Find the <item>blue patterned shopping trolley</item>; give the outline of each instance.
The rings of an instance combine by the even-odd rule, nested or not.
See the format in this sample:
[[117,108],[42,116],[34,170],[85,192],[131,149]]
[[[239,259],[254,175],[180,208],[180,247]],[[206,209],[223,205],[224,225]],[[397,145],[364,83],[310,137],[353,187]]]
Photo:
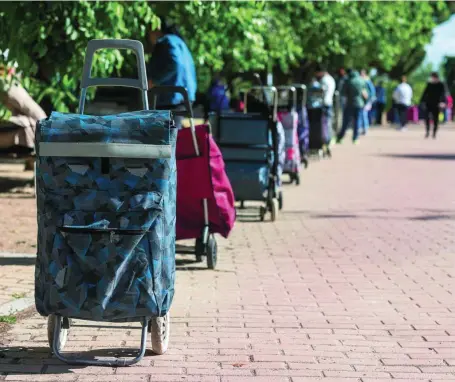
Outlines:
[[[36,173],[38,220],[38,246],[35,279],[35,297],[37,310],[41,315],[48,316],[48,335],[50,344],[56,356],[66,363],[126,366],[138,362],[145,354],[147,333],[151,332],[152,350],[159,355],[166,351],[169,338],[169,309],[174,295],[175,257],[176,180],[175,146],[177,133],[169,111],[149,111],[143,46],[140,42],[131,40],[92,40],[88,45],[82,78],[79,114],[52,113],[50,117],[39,122],[36,135],[37,164]],[[71,318],[87,320],[117,322],[138,321],[142,323],[141,349],[135,358],[86,359],[61,353],[71,325]],[[83,115],[87,88],[93,86],[117,86],[138,88],[142,91],[143,110],[107,116],[95,116]],[[137,56],[139,79],[112,78],[91,78],[91,69],[94,52],[104,48],[132,50]]]

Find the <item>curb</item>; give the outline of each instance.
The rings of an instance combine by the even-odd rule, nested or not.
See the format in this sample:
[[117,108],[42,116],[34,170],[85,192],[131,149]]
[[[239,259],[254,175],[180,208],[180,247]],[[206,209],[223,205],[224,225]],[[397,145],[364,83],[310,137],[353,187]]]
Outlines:
[[[0,306],[0,316],[11,315],[21,312],[25,310],[34,306],[35,302],[34,297],[22,297],[24,298],[15,299],[1,305]],[[19,253],[7,252],[0,252],[0,258],[22,258],[26,259],[31,258],[36,258],[36,254]]]
[[0,316],[13,315],[24,310],[29,308],[34,305],[35,301],[33,297],[26,297],[24,298],[20,298],[4,304],[0,306]]

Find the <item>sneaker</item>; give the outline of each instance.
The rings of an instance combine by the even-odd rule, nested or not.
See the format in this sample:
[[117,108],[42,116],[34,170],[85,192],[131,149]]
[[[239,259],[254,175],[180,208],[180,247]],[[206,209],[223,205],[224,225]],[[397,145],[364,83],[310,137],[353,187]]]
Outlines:
[[343,140],[342,138],[337,138],[336,141],[337,144],[342,144]]
[[425,135],[425,138],[429,138],[429,133],[428,131]]
[[354,141],[353,139],[353,144],[356,145],[360,144],[359,143],[359,139],[355,139]]

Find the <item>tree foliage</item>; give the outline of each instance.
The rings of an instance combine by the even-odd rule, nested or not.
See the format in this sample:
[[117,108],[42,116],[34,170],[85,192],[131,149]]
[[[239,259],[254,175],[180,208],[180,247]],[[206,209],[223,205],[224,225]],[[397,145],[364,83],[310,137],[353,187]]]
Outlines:
[[[81,74],[88,41],[92,39],[117,38],[144,38],[146,25],[150,23],[157,26],[159,21],[146,2],[82,2],[6,2],[0,4],[0,46],[9,48],[9,57],[15,60],[24,77],[29,79],[29,89],[39,103],[45,96],[50,98],[54,107],[62,111],[73,109],[77,105],[78,85]],[[116,50],[99,51],[96,56],[92,72],[94,76],[107,76],[120,70],[126,58]]]
[[[10,49],[10,57],[18,62],[30,91],[39,100],[48,97],[55,108],[62,110],[75,109],[78,94],[77,89],[87,42],[94,38],[135,38],[145,40],[146,29],[157,27],[159,23],[157,15],[161,15],[177,25],[192,52],[196,62],[200,89],[204,90],[215,73],[222,72],[229,79],[237,72],[272,71],[279,74],[280,81],[300,81],[302,72],[308,76],[317,62],[326,63],[332,71],[339,67],[375,67],[394,78],[412,71],[420,65],[424,56],[424,47],[431,40],[433,27],[446,19],[455,9],[449,2],[405,1],[387,2],[329,1],[230,1],[224,2],[195,0],[176,2],[39,2],[8,2],[0,4],[0,47]],[[95,75],[105,76],[119,73],[120,69],[131,72],[131,61],[115,51],[99,53],[94,70]]]
[[446,82],[449,90],[452,95],[455,95],[455,56],[446,56],[444,59],[443,65],[442,66]]

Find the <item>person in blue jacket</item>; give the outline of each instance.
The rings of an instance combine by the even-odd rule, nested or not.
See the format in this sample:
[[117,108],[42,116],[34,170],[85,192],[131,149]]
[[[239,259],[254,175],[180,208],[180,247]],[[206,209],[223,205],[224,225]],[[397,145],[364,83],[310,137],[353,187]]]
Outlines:
[[[196,73],[194,61],[188,48],[175,26],[167,24],[164,19],[161,19],[161,28],[148,32],[148,39],[152,46],[152,56],[148,64],[147,71],[149,82],[149,87],[156,86],[181,86],[186,88],[190,102],[194,102],[196,97],[197,85]],[[157,105],[160,109],[184,110],[183,97],[180,93],[168,93],[159,95]],[[175,117],[174,119],[178,128],[180,129],[183,117]]]
[[362,113],[362,119],[361,132],[363,135],[367,134],[369,127],[370,123],[369,118],[369,114],[372,108],[372,106],[376,99],[376,90],[368,74],[366,69],[361,69],[361,75],[367,87],[368,97]]

